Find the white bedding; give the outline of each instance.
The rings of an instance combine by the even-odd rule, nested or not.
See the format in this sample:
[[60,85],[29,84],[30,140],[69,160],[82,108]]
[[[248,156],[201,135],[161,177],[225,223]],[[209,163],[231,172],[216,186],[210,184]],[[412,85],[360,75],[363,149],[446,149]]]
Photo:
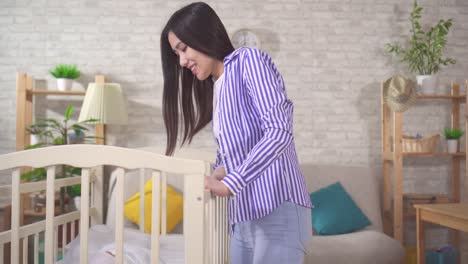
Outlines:
[[[89,236],[88,245],[88,259],[90,264],[100,264],[115,263],[113,253],[115,256],[114,232],[111,228],[105,225],[95,225],[89,229],[88,236]],[[139,264],[150,263],[151,251],[150,253],[151,243],[151,239],[150,235],[133,229],[124,229],[124,263],[129,264]],[[184,264],[184,244],[183,235],[168,235],[160,237],[160,264]],[[79,264],[80,235],[66,246],[67,251],[62,260],[57,263],[62,264]]]

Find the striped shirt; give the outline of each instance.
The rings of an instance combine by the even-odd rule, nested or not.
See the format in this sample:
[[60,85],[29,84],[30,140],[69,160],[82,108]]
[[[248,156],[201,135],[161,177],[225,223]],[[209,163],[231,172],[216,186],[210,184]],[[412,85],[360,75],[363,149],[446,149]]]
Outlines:
[[226,170],[226,175],[222,180],[234,195],[229,197],[228,212],[229,227],[231,235],[235,223],[257,219],[269,214],[283,202],[287,200],[306,207],[312,207],[310,199],[298,161],[293,138],[293,103],[287,98],[283,78],[267,54],[257,49],[247,48],[239,48],[224,58],[224,78],[218,100],[219,133],[217,139],[218,148],[216,161],[213,170],[220,166],[224,166]]

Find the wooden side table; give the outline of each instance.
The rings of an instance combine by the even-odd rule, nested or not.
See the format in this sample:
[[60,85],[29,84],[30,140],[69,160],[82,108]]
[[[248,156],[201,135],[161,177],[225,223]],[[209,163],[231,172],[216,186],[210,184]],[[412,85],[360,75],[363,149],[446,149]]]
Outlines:
[[[417,239],[417,256],[418,264],[425,264],[425,250],[424,241],[425,237],[424,230],[424,221],[447,227],[464,232],[468,232],[468,203],[451,203],[447,204],[418,204],[413,206],[416,208]],[[455,237],[454,245],[459,248],[459,244],[458,233]],[[461,252],[459,249],[458,259],[458,263],[460,263],[460,256]]]

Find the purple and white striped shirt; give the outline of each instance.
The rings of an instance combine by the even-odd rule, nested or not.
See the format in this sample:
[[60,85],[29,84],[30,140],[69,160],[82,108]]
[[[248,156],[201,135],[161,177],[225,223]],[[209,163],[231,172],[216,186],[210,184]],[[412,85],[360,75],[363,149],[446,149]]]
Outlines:
[[228,211],[229,227],[231,234],[233,224],[260,218],[270,213],[284,201],[288,200],[296,204],[308,207],[312,206],[303,175],[300,169],[293,139],[293,103],[287,98],[283,78],[267,54],[257,49],[247,48],[240,48],[228,55],[224,60],[224,81],[219,94],[218,109],[219,127],[217,159],[213,169],[224,165],[227,174],[222,181],[226,184],[233,194],[229,199]]

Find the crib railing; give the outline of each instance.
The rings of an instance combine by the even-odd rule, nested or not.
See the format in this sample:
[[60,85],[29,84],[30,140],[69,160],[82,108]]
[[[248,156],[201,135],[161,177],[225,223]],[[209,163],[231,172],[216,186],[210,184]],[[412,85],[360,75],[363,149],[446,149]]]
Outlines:
[[205,244],[205,254],[206,258],[204,263],[209,264],[225,264],[229,263],[229,239],[227,230],[227,198],[213,196],[209,191],[206,191],[205,216],[206,221],[205,222],[205,236],[208,240]]
[[[98,145],[66,145],[16,152],[0,156],[0,170],[12,169],[12,205],[11,230],[0,233],[0,258],[6,243],[11,242],[11,263],[20,263],[20,255],[23,263],[27,263],[28,253],[28,239],[34,240],[33,248],[35,263],[37,263],[40,233],[44,232],[45,242],[44,247],[45,263],[54,263],[58,252],[57,245],[59,239],[57,229],[62,228],[62,244],[67,244],[66,233],[68,225],[72,230],[72,237],[75,233],[75,223],[79,219],[80,247],[80,263],[88,263],[88,231],[91,217],[97,223],[96,219],[102,219],[102,206],[93,206],[94,201],[102,201],[102,190],[91,190],[90,184],[96,181],[91,169],[98,166],[107,165],[117,166],[115,225],[116,263],[123,263],[123,248],[124,238],[123,233],[124,181],[125,171],[135,169],[150,170],[152,174],[153,193],[159,193],[163,187],[161,235],[166,234],[165,189],[166,173],[184,175],[184,225],[185,263],[202,264],[212,264],[227,263],[228,241],[227,237],[226,200],[214,197],[204,189],[204,175],[210,174],[210,166],[209,162],[171,158],[138,150]],[[46,220],[25,226],[20,226],[20,193],[46,189]],[[55,192],[57,188],[81,183],[81,210],[54,217]],[[47,168],[47,180],[43,183],[20,183],[20,167]],[[81,168],[81,177],[62,179],[55,179],[55,166],[64,164]],[[151,263],[159,263],[159,242],[160,234],[159,229],[153,228],[151,235]],[[152,195],[152,227],[159,227],[160,195]],[[144,190],[140,187],[140,209],[144,208]],[[144,226],[144,218],[141,213],[140,226]],[[22,242],[22,254],[19,252]],[[91,204],[90,197],[94,198]]]
[[[206,238],[204,244],[204,264],[224,264],[229,263],[229,241],[227,229],[227,198],[218,197],[213,195],[206,189],[203,194],[204,208],[204,237]],[[157,189],[161,188],[162,193],[161,198],[161,235],[167,234],[167,219],[166,215],[167,189],[167,173],[161,172],[161,184],[156,186]],[[144,212],[145,204],[144,192],[144,188],[147,170],[140,168],[139,175],[140,207],[140,212]],[[190,175],[189,175],[184,176],[184,194],[195,184],[191,182]],[[145,219],[144,214],[140,213],[139,228],[143,232],[145,225]],[[183,214],[192,215],[190,207],[184,206],[188,211]],[[183,222],[193,225],[190,218]],[[185,248],[194,246],[186,243]],[[153,193],[159,192],[153,186]],[[190,227],[184,227],[185,231]],[[196,184],[200,184],[197,180]]]
[[[55,179],[55,166],[49,166],[47,169],[47,180],[45,181],[26,183],[20,183],[20,175],[21,169],[17,167],[13,168],[11,190],[12,195],[11,212],[11,226],[10,230],[0,233],[0,260],[3,261],[4,245],[10,242],[10,263],[29,263],[28,258],[29,250],[29,239],[33,240],[32,254],[34,263],[39,263],[39,238],[43,235],[45,239],[44,248],[44,263],[53,263],[53,259],[56,259],[59,252],[58,245],[60,241],[64,245],[74,239],[79,231],[80,214],[79,211],[70,212],[55,216],[55,190],[64,187],[80,184],[81,178],[79,177]],[[21,205],[20,198],[22,194],[46,190],[46,220],[33,223],[28,225],[20,226],[20,211]],[[96,207],[96,201],[101,199],[94,199],[88,208],[88,216],[92,218],[94,223],[101,223],[103,218],[97,217],[103,214],[98,213],[97,208],[103,208],[100,206]],[[95,173],[101,168],[92,169],[93,174],[90,183],[93,187],[93,191],[96,192],[95,182],[96,177]],[[0,159],[0,165],[9,166],[1,158]],[[62,255],[66,253],[66,247],[60,249]],[[62,237],[58,238],[60,228],[62,231]],[[92,197],[99,197],[94,195]],[[22,248],[21,252],[18,250]]]

